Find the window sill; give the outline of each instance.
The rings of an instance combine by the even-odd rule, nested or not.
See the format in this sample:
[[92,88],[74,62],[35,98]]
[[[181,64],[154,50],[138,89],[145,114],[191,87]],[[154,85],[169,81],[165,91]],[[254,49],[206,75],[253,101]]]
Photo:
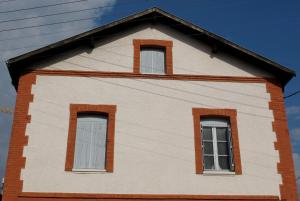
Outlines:
[[204,170],[203,175],[208,176],[214,176],[221,175],[219,176],[230,175],[236,175],[236,174],[235,172],[227,171],[205,171]]
[[105,170],[93,169],[73,169],[72,172],[74,173],[83,174],[87,174],[102,173],[106,173],[108,172],[104,169]]

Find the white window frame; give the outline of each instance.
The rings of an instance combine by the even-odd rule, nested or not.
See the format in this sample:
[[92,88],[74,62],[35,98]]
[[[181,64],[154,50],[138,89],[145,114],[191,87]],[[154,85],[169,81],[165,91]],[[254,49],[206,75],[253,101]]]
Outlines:
[[[234,172],[233,150],[232,141],[231,130],[230,125],[226,119],[222,118],[206,118],[203,120],[201,120],[201,133],[204,133],[202,131],[203,127],[210,128],[212,131],[212,135],[213,153],[214,163],[215,169],[205,169],[205,165],[204,156],[205,156],[204,149],[204,144],[205,140],[203,140],[203,134],[202,135],[202,139],[201,146],[202,144],[203,162],[203,168],[204,172]],[[219,155],[218,152],[218,142],[222,142],[217,140],[217,131],[216,133],[217,128],[227,128],[228,134],[228,140],[223,142],[227,142],[227,146],[229,143],[229,151],[228,155]],[[219,156],[228,156],[230,160],[229,165],[229,169],[222,169],[219,164]]]

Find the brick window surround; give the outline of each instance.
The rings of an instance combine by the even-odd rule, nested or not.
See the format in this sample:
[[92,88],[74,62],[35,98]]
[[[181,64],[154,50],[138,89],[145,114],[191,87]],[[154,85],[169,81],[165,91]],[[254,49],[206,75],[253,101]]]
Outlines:
[[206,117],[225,117],[229,119],[231,128],[231,133],[233,150],[234,164],[234,171],[237,175],[242,173],[240,155],[237,124],[237,118],[236,120],[237,113],[235,109],[219,109],[197,108],[193,108],[192,110],[194,122],[194,130],[195,156],[196,170],[196,174],[202,174],[203,172],[203,157],[201,145],[202,140],[201,136],[201,125],[200,127],[201,118]]
[[141,73],[140,66],[140,51],[141,47],[159,47],[164,48],[166,52],[165,51],[166,59],[165,57],[166,65],[166,70],[165,74],[168,75],[172,75],[173,73],[173,63],[172,52],[173,42],[171,41],[165,40],[145,39],[135,39],[133,40],[134,52],[134,60],[133,64],[134,64],[133,68],[133,72],[137,74],[139,74]]
[[114,150],[114,141],[115,125],[115,121],[116,105],[99,105],[77,104],[70,104],[70,109],[69,128],[66,157],[65,170],[66,171],[72,171],[74,162],[75,143],[76,139],[77,116],[80,113],[85,113],[104,114],[108,115],[107,135],[106,146],[106,153],[105,166],[106,172],[113,172]]

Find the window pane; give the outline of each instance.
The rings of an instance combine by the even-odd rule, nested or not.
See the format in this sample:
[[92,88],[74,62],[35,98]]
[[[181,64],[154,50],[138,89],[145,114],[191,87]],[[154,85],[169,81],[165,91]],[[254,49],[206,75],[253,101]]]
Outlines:
[[218,159],[219,161],[219,165],[221,169],[224,169],[229,170],[230,169],[229,156],[219,156]]
[[202,130],[202,134],[203,140],[212,140],[212,128],[208,127],[203,127]]
[[74,169],[105,169],[105,162],[106,144],[107,122],[107,117],[102,115],[89,115],[83,114],[78,116],[77,120],[76,141],[75,145],[74,164]]
[[227,128],[216,128],[217,136],[217,140],[220,141],[227,141],[228,140],[227,133],[228,135]]
[[204,156],[204,169],[210,169],[208,170],[215,169],[214,162],[214,157],[212,156]]
[[227,142],[219,142],[217,143],[218,149],[218,154],[221,155],[229,155],[228,144]]
[[141,55],[140,59],[141,71],[143,73],[152,73],[152,51],[149,49],[144,49],[142,50],[141,51]]
[[158,50],[153,50],[153,73],[158,74],[163,74],[165,71],[165,52],[161,49],[156,49]]
[[211,142],[205,142],[203,143],[204,147],[204,154],[213,154],[213,143]]

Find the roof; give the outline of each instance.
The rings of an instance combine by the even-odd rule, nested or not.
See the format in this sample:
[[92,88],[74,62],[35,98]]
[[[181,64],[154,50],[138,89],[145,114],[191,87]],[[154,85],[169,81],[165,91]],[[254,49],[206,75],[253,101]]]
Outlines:
[[242,47],[219,36],[182,19],[158,8],[151,8],[118,20],[91,30],[57,42],[35,50],[26,53],[10,59],[6,62],[8,67],[9,72],[12,78],[13,84],[16,88],[20,74],[26,69],[26,63],[41,59],[45,54],[49,55],[51,53],[52,55],[63,50],[69,49],[79,45],[83,45],[85,46],[90,45],[95,38],[104,38],[108,35],[127,28],[147,22],[156,23],[161,23],[170,26],[175,23],[177,26],[171,26],[175,29],[189,35],[195,39],[203,41],[218,49],[218,51],[227,51],[249,62],[256,64],[256,66],[274,74],[283,86],[294,76],[296,75],[294,71],[288,68],[266,58]]

